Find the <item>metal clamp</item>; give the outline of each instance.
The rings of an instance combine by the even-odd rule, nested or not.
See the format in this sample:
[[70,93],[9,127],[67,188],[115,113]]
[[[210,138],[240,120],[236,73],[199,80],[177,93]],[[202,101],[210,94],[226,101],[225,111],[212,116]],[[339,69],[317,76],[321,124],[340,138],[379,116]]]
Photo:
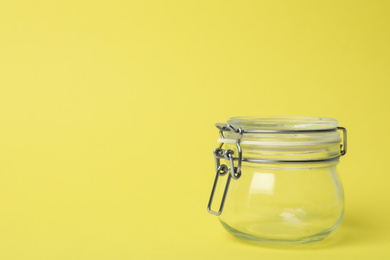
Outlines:
[[[234,167],[234,163],[233,158],[234,151],[230,150],[224,150],[220,148],[216,148],[214,151],[215,162],[216,166],[216,175],[213,186],[208,205],[208,212],[217,216],[221,214],[223,209],[226,198],[227,193],[230,183],[231,178],[238,179],[241,175],[241,171],[239,174],[237,171],[237,167]],[[211,208],[215,192],[219,177],[227,174],[229,172],[227,179],[220,206],[218,211],[213,211]],[[221,158],[226,159],[230,161],[231,168],[229,169],[227,165],[219,163]]]
[[[240,127],[235,128],[229,124],[216,124],[216,127],[220,130],[219,132],[221,137],[225,139],[223,132],[226,131],[232,131],[238,134],[239,134],[239,136],[236,140],[236,145],[238,153],[238,157],[236,158],[230,157],[232,158],[228,158],[231,162],[231,168],[230,172],[233,178],[234,179],[238,179],[241,175],[242,155],[242,150],[240,144],[240,142],[244,132]],[[238,164],[236,168],[235,168],[233,164],[233,160],[237,160]],[[217,156],[221,159],[223,158],[220,154],[216,154],[214,150],[214,155]],[[221,149],[223,144],[224,143],[222,143],[219,148]],[[234,152],[232,150],[231,156]]]
[[[213,186],[208,205],[208,212],[215,215],[220,215],[222,212],[226,198],[227,193],[230,183],[231,178],[238,180],[241,176],[242,154],[242,150],[240,145],[240,141],[243,134],[243,130],[239,127],[236,128],[228,124],[217,124],[217,127],[220,131],[220,136],[225,139],[223,132],[226,131],[233,131],[239,135],[236,141],[236,145],[238,153],[238,158],[233,157],[234,151],[230,150],[226,150],[222,149],[223,143],[221,143],[220,147],[214,150],[214,154],[216,169],[216,175]],[[224,191],[218,212],[211,209],[216,187],[218,182],[219,176],[224,176],[228,172],[229,172]],[[229,160],[230,164],[230,168],[224,164],[220,165],[220,159],[225,159]],[[234,160],[238,160],[237,167],[234,166]]]
[[345,155],[347,151],[347,132],[346,128],[342,127],[337,127],[337,130],[342,130],[343,132],[343,141],[341,145],[340,143],[340,152],[341,156]]

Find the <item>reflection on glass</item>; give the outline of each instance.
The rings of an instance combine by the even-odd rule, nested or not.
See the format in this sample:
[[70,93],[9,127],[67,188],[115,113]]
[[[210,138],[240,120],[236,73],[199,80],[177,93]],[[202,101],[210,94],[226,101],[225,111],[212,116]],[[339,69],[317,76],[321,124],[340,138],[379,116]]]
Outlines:
[[299,208],[298,209],[286,208],[285,211],[280,214],[280,215],[283,219],[284,222],[288,222],[293,223],[301,222],[301,218],[303,218],[306,214],[306,213],[303,209]]
[[275,177],[273,173],[254,173],[250,186],[250,194],[258,194],[258,193],[271,195],[274,193]]

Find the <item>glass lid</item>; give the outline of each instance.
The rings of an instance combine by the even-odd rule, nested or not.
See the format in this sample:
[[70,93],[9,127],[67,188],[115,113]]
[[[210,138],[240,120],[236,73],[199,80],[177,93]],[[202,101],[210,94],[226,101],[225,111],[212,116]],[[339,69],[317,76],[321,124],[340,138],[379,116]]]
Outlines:
[[247,116],[243,117],[233,117],[228,120],[228,124],[240,127],[244,130],[249,129],[279,130],[310,130],[335,129],[339,123],[336,119],[325,117],[301,117],[297,116],[285,117],[266,117]]

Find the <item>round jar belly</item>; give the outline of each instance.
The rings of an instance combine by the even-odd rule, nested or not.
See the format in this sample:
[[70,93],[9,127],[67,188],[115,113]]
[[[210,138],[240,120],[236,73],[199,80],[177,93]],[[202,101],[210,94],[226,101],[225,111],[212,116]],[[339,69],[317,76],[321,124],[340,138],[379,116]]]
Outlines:
[[273,245],[294,245],[305,244],[322,240],[331,234],[340,224],[343,214],[344,204],[343,191],[336,170],[336,162],[319,165],[278,165],[268,165],[268,167],[257,167],[243,165],[242,169],[243,173],[240,179],[231,182],[223,212],[219,218],[224,227],[235,236],[244,239],[251,240]]
[[[208,208],[209,212],[218,216],[223,226],[233,235],[241,239],[268,245],[287,246],[304,245],[320,241],[326,238],[340,225],[344,210],[344,198],[342,186],[336,168],[340,157],[346,153],[346,129],[337,126],[337,121],[330,118],[301,117],[269,118],[237,117],[229,120],[227,124],[217,124],[221,137],[218,141],[222,144],[214,152],[216,167],[216,175]],[[218,208],[217,202],[213,202],[215,192],[223,195]],[[219,179],[226,179],[225,183],[218,184]],[[342,137],[338,131],[343,131]]]

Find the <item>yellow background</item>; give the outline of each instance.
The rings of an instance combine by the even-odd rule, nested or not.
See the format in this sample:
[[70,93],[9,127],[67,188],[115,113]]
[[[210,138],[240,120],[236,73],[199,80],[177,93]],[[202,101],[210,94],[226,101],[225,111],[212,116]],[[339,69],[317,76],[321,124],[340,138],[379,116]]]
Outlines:
[[[0,257],[5,260],[30,259],[252,259],[390,259],[390,208],[389,189],[390,175],[388,165],[390,94],[390,1],[171,1],[18,1],[2,0],[0,6]],[[346,194],[346,211],[342,226],[330,239],[316,246],[294,249],[268,248],[245,244],[231,237],[224,231],[216,217],[207,213],[206,208],[214,175],[212,151],[217,144],[218,133],[213,124],[237,115],[289,115],[334,117],[349,130],[349,150],[339,167]]]

